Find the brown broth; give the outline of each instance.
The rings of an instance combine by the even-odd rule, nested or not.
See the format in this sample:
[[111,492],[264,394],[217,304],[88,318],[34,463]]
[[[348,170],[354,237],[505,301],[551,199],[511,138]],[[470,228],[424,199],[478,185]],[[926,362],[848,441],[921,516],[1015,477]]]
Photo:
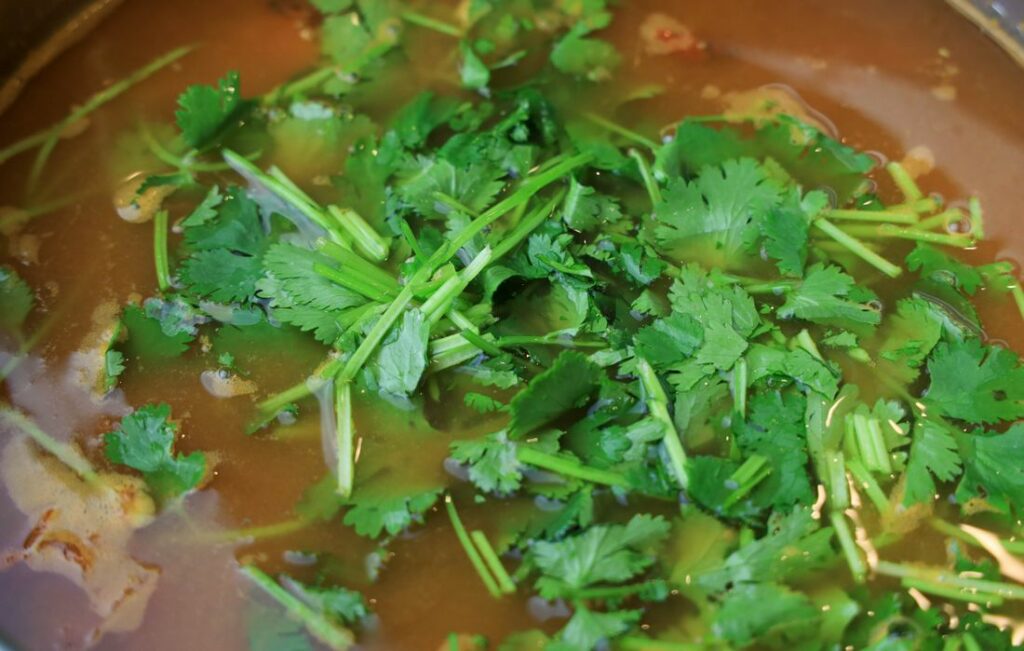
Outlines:
[[[30,155],[0,167],[0,206],[44,202],[79,192],[87,196],[31,222],[24,232],[40,241],[39,260],[26,265],[0,250],[0,263],[13,264],[42,297],[29,329],[56,317],[33,358],[9,378],[7,396],[56,437],[75,436],[89,448],[129,406],[158,400],[170,403],[185,435],[179,447],[215,453],[218,463],[210,487],[138,534],[132,552],[139,561],[162,568],[160,583],[139,631],[103,637],[99,649],[244,649],[248,590],[235,571],[238,559],[255,560],[270,571],[298,571],[282,559],[287,550],[336,554],[333,576],[366,593],[380,622],[362,640],[369,649],[437,649],[450,631],[483,634],[495,640],[512,631],[541,626],[523,598],[491,600],[470,567],[445,518],[436,513],[390,546],[387,568],[376,583],[367,582],[362,562],[374,546],[335,521],[246,545],[190,534],[288,522],[303,491],[326,472],[316,419],[306,418],[282,439],[248,438],[242,433],[253,408],[248,398],[214,399],[198,384],[204,361],[194,357],[170,368],[132,371],[124,378],[124,394],[100,406],[67,385],[64,372],[69,356],[82,345],[94,310],[105,302],[119,303],[155,292],[150,229],[125,223],[114,214],[110,197],[119,177],[109,153],[120,131],[140,119],[169,121],[177,94],[189,83],[210,82],[229,69],[240,69],[246,94],[259,94],[308,67],[316,60],[316,44],[303,12],[284,1],[228,0],[127,1],[112,16],[35,78],[0,123],[0,146],[58,121],[72,105],[163,52],[185,43],[200,43],[198,50],[93,115],[86,132],[59,145],[38,195],[23,195]],[[931,148],[938,165],[922,184],[952,199],[977,194],[987,210],[988,240],[968,258],[1024,260],[1024,232],[1017,228],[1024,192],[1019,177],[1024,168],[1024,73],[978,31],[937,0],[865,0],[855,5],[824,0],[733,0],[728,7],[715,0],[644,0],[624,4],[610,33],[625,55],[617,83],[625,90],[656,82],[667,89],[660,97],[631,104],[620,119],[662,127],[689,113],[719,113],[722,105],[705,90],[743,91],[767,84],[785,84],[832,121],[848,144],[898,157],[917,144]],[[80,590],[66,579],[0,564],[0,629],[23,649],[75,648],[97,622]],[[378,421],[368,411],[357,413],[357,428],[363,440],[361,472],[373,467],[427,488],[451,482],[441,467],[451,435],[425,436],[409,423]],[[643,56],[636,37],[640,20],[655,9],[676,16],[711,45],[706,61]],[[251,367],[262,392],[280,390],[305,375],[318,361],[317,347],[296,345]],[[419,49],[395,97],[380,98],[381,107],[437,84],[446,43],[420,36]],[[1024,336],[1016,312],[995,301],[981,301],[987,334],[1024,351]],[[0,552],[19,548],[30,523],[0,494]],[[499,531],[487,507],[465,506],[464,518],[491,534]],[[484,420],[456,428],[459,436],[475,436],[494,429]],[[932,89],[948,84],[957,88],[954,101],[941,100]],[[601,95],[585,99],[601,110]]]

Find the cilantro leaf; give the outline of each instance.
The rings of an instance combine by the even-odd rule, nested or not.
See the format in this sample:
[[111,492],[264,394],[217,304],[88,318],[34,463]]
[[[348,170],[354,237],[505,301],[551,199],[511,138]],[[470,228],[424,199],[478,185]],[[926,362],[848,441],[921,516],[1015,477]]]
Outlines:
[[911,504],[921,502],[930,503],[936,495],[936,485],[933,476],[941,482],[950,482],[960,474],[962,466],[956,439],[945,426],[930,419],[918,421],[914,429],[913,440],[905,475],[903,504]]
[[818,358],[800,348],[789,350],[754,343],[747,354],[750,382],[756,382],[765,378],[786,377],[796,381],[800,385],[808,388],[828,398],[834,397],[838,390],[839,380],[833,370]]
[[462,60],[459,70],[462,86],[467,89],[479,91],[486,89],[490,81],[490,71],[474,50],[472,44],[463,38],[459,43]]
[[190,85],[178,100],[179,109],[175,115],[184,140],[190,146],[199,150],[210,144],[240,111],[244,105],[241,95],[240,78],[238,72],[232,71],[219,81],[216,87],[204,85]]
[[392,536],[399,534],[414,522],[422,520],[422,515],[436,503],[441,490],[437,489],[413,494],[394,497],[385,497],[357,492],[351,506],[345,513],[343,520],[344,524],[352,526],[359,535],[371,538],[378,538],[384,532]]
[[218,208],[217,217],[212,220],[206,220],[185,230],[186,247],[191,254],[181,265],[180,276],[191,295],[226,303],[249,300],[255,292],[257,282],[262,274],[262,256],[268,243],[257,205],[240,188],[232,187]]
[[700,588],[710,593],[723,592],[729,585],[780,582],[801,577],[829,565],[835,556],[831,543],[833,532],[831,528],[821,528],[809,508],[797,508],[787,515],[779,511],[770,519],[768,533],[760,539],[749,543],[729,555],[724,562],[697,574],[694,579]]
[[896,310],[884,324],[881,330],[885,337],[879,349],[879,356],[889,364],[884,364],[886,371],[904,382],[908,383],[916,379],[919,374],[919,369],[940,339],[942,334],[942,324],[935,314],[933,306],[926,300],[914,297],[897,302]]
[[332,587],[327,587],[308,585],[289,577],[281,577],[281,582],[296,596],[312,608],[329,618],[345,624],[350,624],[360,621],[370,614],[364,598],[359,592],[338,586]]
[[794,188],[786,193],[782,201],[768,213],[759,225],[765,254],[776,261],[776,265],[782,275],[799,277],[803,275],[807,256],[810,220],[828,206],[828,198],[825,193],[818,191],[809,192],[802,199],[798,189]]
[[813,604],[804,594],[792,591],[782,586],[767,583],[739,585],[726,594],[715,616],[712,629],[718,637],[739,648],[746,647],[757,641],[768,648],[793,648],[798,642],[806,640],[817,634],[822,615],[819,607]]
[[266,275],[255,283],[255,288],[260,297],[269,299],[274,316],[282,321],[296,326],[305,331],[313,331],[317,339],[324,343],[334,343],[342,333],[342,327],[348,310],[366,304],[367,299],[351,290],[330,281],[315,271],[314,267],[317,263],[333,267],[334,261],[320,253],[290,244],[279,242],[270,246],[261,261]]
[[396,324],[379,349],[374,361],[370,366],[375,372],[380,390],[385,394],[398,397],[405,397],[414,392],[427,365],[427,352],[430,327],[419,310],[413,309],[405,312],[400,322]]
[[577,231],[585,231],[593,229],[597,226],[617,222],[622,216],[621,208],[616,200],[609,196],[599,193],[593,188],[580,183],[575,177],[570,177],[570,186],[565,198],[562,208],[562,218],[569,227]]
[[984,281],[982,274],[977,268],[962,262],[931,245],[919,242],[915,247],[906,257],[906,262],[909,269],[918,273],[923,277],[938,278],[960,289],[969,295],[973,295],[982,285]]
[[600,368],[595,365],[585,356],[575,351],[562,352],[549,369],[532,380],[527,387],[516,395],[509,404],[511,416],[508,432],[511,439],[520,439],[541,427],[547,425],[567,412],[582,406],[598,387],[602,373]]
[[653,551],[669,535],[669,523],[661,517],[641,514],[633,516],[626,525],[598,525],[558,542],[540,541],[529,550],[528,562],[543,575],[536,581],[539,592],[545,599],[570,598],[579,591],[593,585],[624,582],[640,574],[655,562]]
[[745,421],[737,421],[734,426],[737,443],[745,455],[760,454],[768,459],[772,469],[770,474],[756,486],[750,498],[760,507],[787,508],[797,504],[810,504],[815,497],[807,471],[808,459],[805,423],[806,399],[800,394],[774,391],[766,393],[758,393],[750,400],[750,417]]
[[929,408],[937,413],[974,424],[990,424],[1024,418],[1024,371],[1015,353],[999,346],[986,346],[973,338],[962,341],[942,344],[936,348],[928,362],[928,369],[931,381],[924,399]]
[[652,324],[639,330],[635,336],[635,343],[638,354],[649,362],[656,369],[663,370],[688,358],[703,344],[704,333],[699,323],[688,314],[676,312],[665,318],[655,320]]
[[121,321],[127,333],[127,341],[122,347],[128,358],[142,361],[144,364],[151,361],[160,362],[178,357],[188,350],[188,345],[194,338],[194,334],[186,328],[173,327],[169,322],[167,329],[147,304],[145,309],[135,305],[126,306],[121,317]]
[[779,164],[804,187],[815,189],[828,188],[835,192],[839,203],[843,204],[864,192],[867,186],[865,175],[876,166],[876,162],[870,155],[858,152],[791,116],[777,115],[771,122],[759,127],[752,138],[744,138],[737,129],[730,127],[715,129],[698,120],[685,120],[676,130],[675,138],[658,152],[657,169],[670,178],[677,177],[687,172],[695,172],[708,165],[719,165],[728,160],[750,157],[760,160],[771,159]]
[[0,331],[15,331],[21,327],[32,308],[34,303],[34,296],[28,285],[10,267],[0,266]]
[[178,496],[196,487],[204,477],[207,467],[205,455],[199,451],[186,455],[175,455],[173,450],[178,427],[169,420],[171,411],[167,403],[143,406],[122,419],[118,429],[104,436],[106,458],[114,463],[128,466],[141,472],[147,484],[157,498],[162,501]]
[[183,228],[202,225],[213,219],[217,216],[217,208],[222,202],[224,198],[221,194],[218,186],[212,186],[198,206],[180,223]]
[[[626,610],[603,612],[594,611],[581,604],[575,611],[559,635],[560,640],[570,645],[572,649],[592,649],[601,648],[600,643],[614,638],[630,630],[640,619],[642,615],[642,610]],[[545,648],[558,648],[555,644]]]
[[504,432],[499,432],[477,440],[456,441],[451,444],[452,458],[468,466],[468,477],[479,490],[485,493],[495,492],[502,493],[512,493],[521,486],[523,468],[516,456],[516,445],[510,442]]
[[585,78],[591,81],[602,81],[610,78],[614,70],[621,61],[621,56],[612,44],[603,40],[584,36],[577,31],[572,31],[557,42],[551,53],[551,60],[556,69],[564,73]]
[[1003,512],[1019,512],[1024,500],[1024,470],[1019,462],[1024,454],[1024,423],[1016,423],[1005,432],[999,434],[977,431],[959,436],[964,467],[964,476],[956,492],[957,498],[962,504],[975,497],[981,497]]
[[781,199],[781,190],[769,178],[761,165],[749,158],[725,161],[720,166],[704,167],[692,183],[678,178],[671,182],[654,212],[654,240],[660,250],[678,260],[695,260],[706,266],[721,269],[734,269],[747,263],[747,253],[758,237],[760,224]]
[[839,267],[816,264],[809,269],[806,278],[787,294],[787,300],[778,310],[779,316],[785,319],[797,318],[812,322],[843,327],[852,327],[878,324],[881,318],[878,310],[868,303],[876,298],[871,292],[856,285],[854,279],[842,271]]

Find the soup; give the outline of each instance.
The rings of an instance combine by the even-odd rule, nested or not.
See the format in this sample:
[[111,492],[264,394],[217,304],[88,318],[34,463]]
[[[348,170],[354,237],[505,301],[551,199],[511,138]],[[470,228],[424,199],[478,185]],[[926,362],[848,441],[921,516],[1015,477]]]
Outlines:
[[[1021,460],[1021,297],[1014,265],[1024,244],[1014,227],[1024,166],[1024,75],[1005,54],[943,4],[921,0],[844,6],[811,0],[711,2],[552,3],[198,2],[126,2],[30,83],[0,123],[2,450],[0,630],[15,648],[380,649],[1009,648],[1019,640]],[[111,99],[47,132],[104,87]]]

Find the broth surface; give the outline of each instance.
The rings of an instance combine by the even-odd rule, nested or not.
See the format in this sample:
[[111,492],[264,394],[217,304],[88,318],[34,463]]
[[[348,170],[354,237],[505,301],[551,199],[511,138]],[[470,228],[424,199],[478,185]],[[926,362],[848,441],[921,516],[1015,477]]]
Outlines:
[[[177,45],[198,43],[196,51],[90,116],[87,130],[60,143],[39,189],[27,198],[24,191],[31,154],[0,167],[0,207],[75,200],[31,221],[0,261],[13,266],[41,296],[28,331],[56,317],[31,358],[8,378],[5,395],[57,438],[75,437],[95,450],[99,436],[133,405],[168,401],[185,434],[178,449],[207,451],[219,457],[212,485],[134,536],[129,550],[136,560],[161,572],[158,586],[138,631],[106,634],[96,649],[245,649],[248,588],[236,572],[237,559],[256,560],[269,571],[299,572],[285,561],[286,551],[334,552],[340,560],[332,575],[366,594],[377,620],[361,641],[366,649],[438,649],[452,630],[499,638],[512,631],[545,626],[525,597],[493,601],[471,569],[446,520],[436,514],[390,546],[387,567],[377,582],[367,582],[363,559],[375,546],[339,523],[318,524],[253,543],[233,543],[217,532],[286,522],[307,487],[326,472],[317,421],[307,417],[281,440],[244,437],[252,406],[248,398],[217,399],[199,383],[206,364],[194,354],[170,368],[129,369],[116,396],[99,404],[72,384],[68,362],[83,345],[96,310],[155,292],[150,229],[125,223],[114,212],[110,197],[125,172],[116,154],[121,131],[139,120],[169,121],[176,97],[188,83],[211,83],[228,69],[240,70],[246,96],[262,93],[311,66],[319,55],[306,10],[285,1],[240,0],[155,2],[130,0],[35,79],[0,122],[0,146],[56,122],[96,90]],[[667,91],[654,99],[634,102],[619,117],[622,121],[668,126],[684,115],[721,113],[724,94],[783,84],[835,125],[847,145],[897,156],[923,145],[934,154],[935,168],[922,183],[946,197],[978,196],[986,210],[987,237],[970,261],[1024,260],[1024,231],[1020,230],[1024,164],[1024,72],[971,25],[937,0],[834,2],[827,0],[733,0],[727,9],[714,0],[638,0],[621,6],[610,33],[625,58],[614,82],[627,89],[655,82]],[[58,575],[38,573],[0,559],[0,629],[20,649],[76,648],[99,623],[79,587]],[[449,482],[442,464],[451,441],[493,431],[485,417],[434,416],[447,436],[435,436],[402,413],[386,419],[367,408],[356,415],[366,467],[424,488]],[[676,16],[710,44],[705,61],[647,58],[638,42],[639,24],[653,10]],[[317,365],[321,350],[305,338],[285,341],[251,369],[262,394],[284,389]],[[381,107],[400,103],[420,90],[440,86],[435,62],[443,44],[431,33],[414,40],[419,51],[393,97],[381,98]],[[980,302],[987,336],[1024,351],[1024,333],[1011,303]],[[0,553],[21,548],[30,525],[8,496],[0,495]],[[466,520],[496,536],[501,530],[485,506],[464,508]],[[600,93],[586,100],[601,111]]]

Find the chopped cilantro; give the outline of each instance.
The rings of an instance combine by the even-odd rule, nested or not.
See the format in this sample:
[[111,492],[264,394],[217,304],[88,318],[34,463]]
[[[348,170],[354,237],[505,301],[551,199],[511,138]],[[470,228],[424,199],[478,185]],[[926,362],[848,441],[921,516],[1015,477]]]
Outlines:
[[118,429],[104,436],[106,458],[113,463],[125,465],[141,472],[149,487],[158,499],[167,500],[182,494],[194,488],[201,482],[207,471],[206,456],[200,452],[193,452],[187,455],[173,453],[178,426],[170,420],[170,407],[165,404],[143,406],[122,419]]

